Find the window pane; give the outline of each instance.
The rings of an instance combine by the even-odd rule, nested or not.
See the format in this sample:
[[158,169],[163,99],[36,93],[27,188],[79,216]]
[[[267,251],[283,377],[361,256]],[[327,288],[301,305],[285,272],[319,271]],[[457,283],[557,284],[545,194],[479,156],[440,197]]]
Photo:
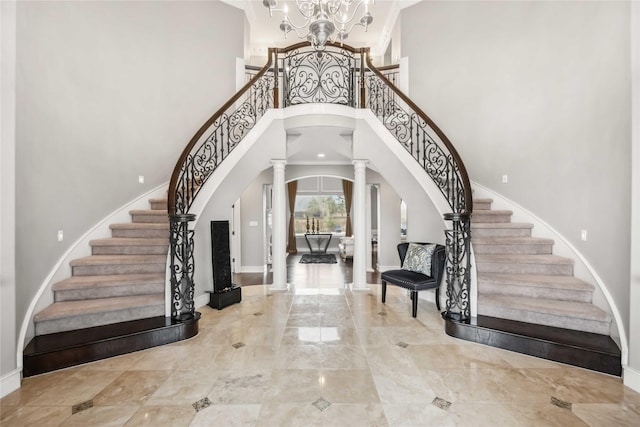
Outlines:
[[346,215],[344,197],[342,194],[316,196],[300,195],[297,196],[294,214],[295,218],[295,232],[298,234],[303,234],[307,232],[338,233],[343,233],[346,225]]

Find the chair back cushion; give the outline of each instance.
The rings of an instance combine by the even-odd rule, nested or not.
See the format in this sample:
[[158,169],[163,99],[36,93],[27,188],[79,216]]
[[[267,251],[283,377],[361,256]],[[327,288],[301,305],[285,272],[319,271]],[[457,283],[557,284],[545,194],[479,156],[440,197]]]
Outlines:
[[[434,278],[438,284],[441,282],[444,271],[444,267],[446,259],[445,251],[445,247],[443,245],[437,244],[432,256],[431,263],[431,272],[430,276]],[[401,265],[403,264],[409,247],[409,243],[399,243],[397,248],[401,263]],[[418,245],[426,245],[431,243],[417,242]]]
[[432,276],[432,260],[433,254],[436,248],[436,244],[427,244],[409,243],[401,268],[404,270],[411,271],[423,274],[427,276]]

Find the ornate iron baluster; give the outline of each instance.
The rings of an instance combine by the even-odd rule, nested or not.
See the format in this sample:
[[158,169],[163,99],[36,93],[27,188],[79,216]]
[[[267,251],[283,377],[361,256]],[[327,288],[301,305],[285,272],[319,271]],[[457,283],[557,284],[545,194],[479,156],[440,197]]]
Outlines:
[[193,279],[194,269],[193,246],[194,248],[193,235],[193,230],[189,230],[189,222],[196,220],[194,214],[174,214],[169,216],[170,226],[171,268],[171,288],[172,296],[171,303],[173,319],[181,321],[192,319],[195,313],[194,302],[194,284]]

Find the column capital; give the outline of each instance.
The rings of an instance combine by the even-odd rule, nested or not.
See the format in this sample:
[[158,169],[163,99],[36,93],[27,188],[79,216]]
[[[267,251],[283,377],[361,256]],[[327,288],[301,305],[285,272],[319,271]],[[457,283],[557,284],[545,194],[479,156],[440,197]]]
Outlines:
[[365,169],[369,161],[365,159],[354,159],[352,162],[356,170],[360,170]]
[[272,159],[271,162],[273,168],[276,169],[280,169],[284,170],[286,163],[287,163],[285,159]]

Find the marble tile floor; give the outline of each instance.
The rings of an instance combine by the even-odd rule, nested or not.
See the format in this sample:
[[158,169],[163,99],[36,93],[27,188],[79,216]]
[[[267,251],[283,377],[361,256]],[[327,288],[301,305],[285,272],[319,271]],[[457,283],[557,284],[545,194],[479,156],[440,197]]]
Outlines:
[[451,338],[443,332],[443,323],[433,304],[420,300],[417,320],[411,317],[409,297],[400,288],[390,287],[386,305],[380,303],[380,285],[372,285],[370,291],[353,291],[343,288],[301,288],[271,293],[265,285],[243,287],[243,301],[220,311],[201,307],[200,334],[189,340],[23,380],[21,388],[1,400],[0,421],[1,426],[436,426],[640,426],[640,394],[626,388],[618,378]]

